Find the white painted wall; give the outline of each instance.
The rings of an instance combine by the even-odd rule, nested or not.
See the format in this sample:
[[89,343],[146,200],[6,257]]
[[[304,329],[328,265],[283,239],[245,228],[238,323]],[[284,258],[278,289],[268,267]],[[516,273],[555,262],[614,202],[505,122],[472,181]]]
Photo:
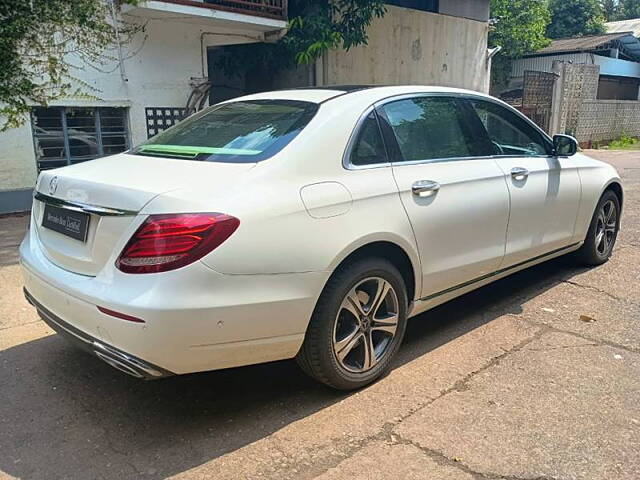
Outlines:
[[383,18],[375,20],[369,30],[369,41],[367,46],[362,46],[346,51],[333,51],[328,53],[324,81],[329,84],[418,84],[456,87],[488,92],[489,84],[489,69],[487,63],[487,42],[488,26],[487,22],[391,6],[387,6],[387,13]]
[[[17,190],[34,187],[36,176],[36,167],[31,129],[30,125],[26,125],[20,128],[14,128],[0,134],[0,192],[4,190]],[[0,213],[4,210],[0,207]]]

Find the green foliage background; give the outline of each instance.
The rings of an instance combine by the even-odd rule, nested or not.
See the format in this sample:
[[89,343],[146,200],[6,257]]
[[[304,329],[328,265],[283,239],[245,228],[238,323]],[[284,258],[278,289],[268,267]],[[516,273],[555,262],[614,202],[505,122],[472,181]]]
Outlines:
[[546,29],[551,19],[547,0],[491,0],[490,6],[491,10],[490,16],[495,23],[491,28],[489,35],[489,47],[501,46],[502,50],[494,57],[492,63],[491,77],[492,92],[497,92],[506,85],[510,71],[512,60],[518,58],[527,53],[533,52],[548,45],[549,41],[546,36]]
[[603,7],[607,21],[613,21],[631,19],[640,18],[640,0],[603,0]]
[[547,33],[550,38],[561,38],[572,37],[582,35],[591,35],[603,33],[606,31],[604,24],[605,20],[603,5],[600,0],[550,0],[549,5],[552,20],[547,29]]

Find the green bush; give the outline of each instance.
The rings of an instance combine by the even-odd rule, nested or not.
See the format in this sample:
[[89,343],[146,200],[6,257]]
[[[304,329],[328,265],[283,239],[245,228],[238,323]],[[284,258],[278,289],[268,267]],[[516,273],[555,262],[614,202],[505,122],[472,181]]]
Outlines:
[[609,144],[609,149],[621,149],[636,148],[640,147],[640,140],[623,133],[619,139],[611,141]]

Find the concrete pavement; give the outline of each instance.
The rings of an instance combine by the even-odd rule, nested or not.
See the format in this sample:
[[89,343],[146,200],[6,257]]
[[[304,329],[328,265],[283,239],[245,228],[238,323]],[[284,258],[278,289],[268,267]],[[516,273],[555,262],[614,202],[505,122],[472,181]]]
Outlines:
[[15,247],[23,233],[26,217],[0,218],[0,478],[52,479],[56,478],[305,479],[637,479],[640,474],[640,152],[597,152],[590,153],[616,165],[626,184],[623,226],[612,261],[596,269],[577,269],[564,259],[554,260],[490,285],[411,320],[402,350],[390,374],[372,386],[352,394],[336,393],[307,379],[290,361],[143,383],[128,377],[75,349],[50,331],[23,300]]

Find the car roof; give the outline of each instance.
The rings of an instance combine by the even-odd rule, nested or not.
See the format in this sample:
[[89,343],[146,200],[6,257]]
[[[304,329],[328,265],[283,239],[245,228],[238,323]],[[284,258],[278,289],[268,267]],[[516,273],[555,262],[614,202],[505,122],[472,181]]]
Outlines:
[[456,88],[437,86],[413,85],[330,85],[327,86],[303,87],[263,92],[236,98],[229,101],[252,100],[290,100],[305,101],[320,104],[339,97],[358,94],[371,98],[381,99],[397,95],[416,93],[440,93],[463,94],[481,96],[489,96],[484,93]]

